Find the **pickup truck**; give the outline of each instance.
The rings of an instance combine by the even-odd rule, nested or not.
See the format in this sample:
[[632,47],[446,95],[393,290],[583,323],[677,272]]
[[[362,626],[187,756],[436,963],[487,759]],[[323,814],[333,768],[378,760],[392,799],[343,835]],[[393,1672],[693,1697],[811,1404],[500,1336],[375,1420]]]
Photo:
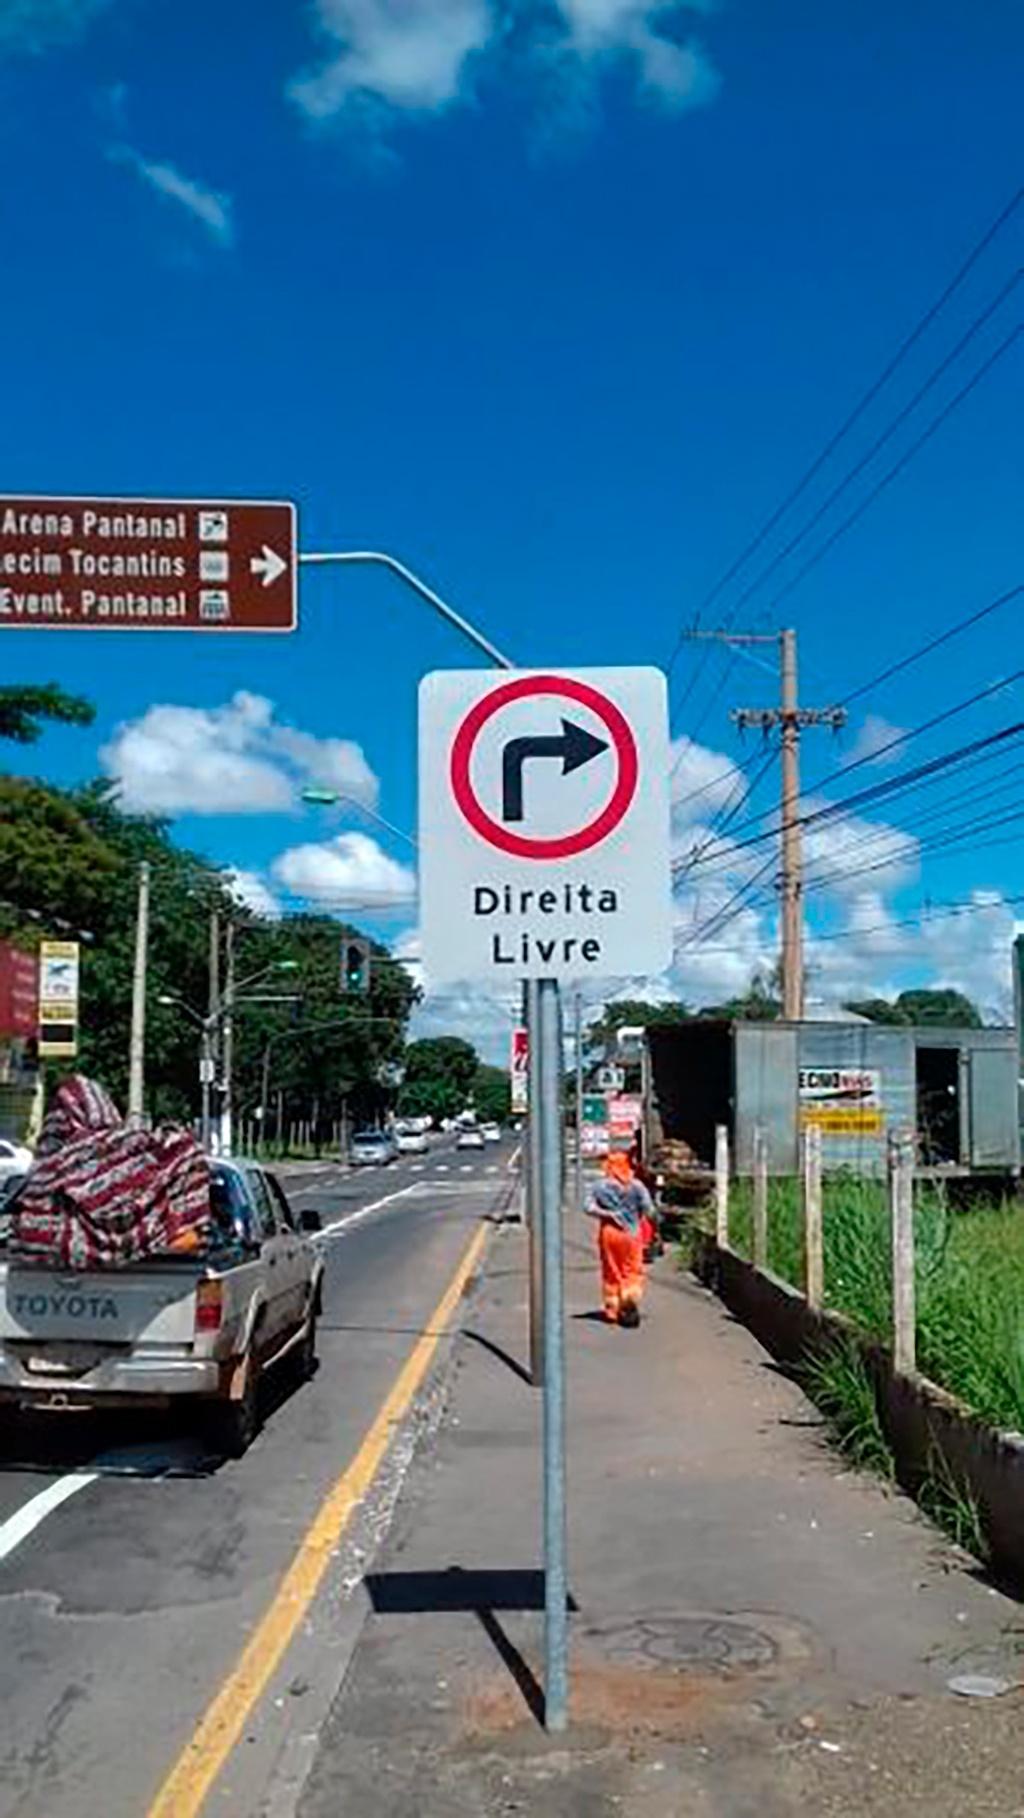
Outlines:
[[158,1257],[115,1270],[54,1272],[4,1256],[10,1200],[0,1213],[0,1405],[39,1410],[104,1409],[170,1405],[191,1396],[217,1449],[237,1458],[247,1449],[259,1427],[261,1375],[288,1357],[307,1375],[315,1368],[316,1322],[321,1309],[323,1261],[310,1237],[321,1225],[316,1212],[295,1213],[275,1176],[253,1163],[218,1161],[212,1167],[211,1205],[219,1238],[204,1258]]

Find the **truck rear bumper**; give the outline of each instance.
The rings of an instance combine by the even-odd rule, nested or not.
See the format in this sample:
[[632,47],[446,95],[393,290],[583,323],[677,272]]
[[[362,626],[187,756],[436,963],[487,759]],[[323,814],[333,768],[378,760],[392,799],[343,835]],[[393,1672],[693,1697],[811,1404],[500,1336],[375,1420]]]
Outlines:
[[108,1358],[81,1375],[30,1367],[7,1350],[0,1354],[0,1402],[40,1408],[84,1409],[128,1405],[143,1399],[165,1403],[182,1396],[214,1396],[221,1391],[223,1380],[221,1365],[216,1361],[187,1358],[173,1359]]

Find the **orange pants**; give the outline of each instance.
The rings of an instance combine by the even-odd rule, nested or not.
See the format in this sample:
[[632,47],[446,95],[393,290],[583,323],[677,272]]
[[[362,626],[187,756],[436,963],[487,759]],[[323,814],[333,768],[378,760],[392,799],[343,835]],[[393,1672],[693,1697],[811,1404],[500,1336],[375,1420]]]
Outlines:
[[609,1219],[601,1219],[598,1239],[601,1270],[604,1313],[606,1320],[616,1322],[623,1307],[629,1305],[639,1306],[644,1290],[643,1242],[639,1232],[631,1235]]

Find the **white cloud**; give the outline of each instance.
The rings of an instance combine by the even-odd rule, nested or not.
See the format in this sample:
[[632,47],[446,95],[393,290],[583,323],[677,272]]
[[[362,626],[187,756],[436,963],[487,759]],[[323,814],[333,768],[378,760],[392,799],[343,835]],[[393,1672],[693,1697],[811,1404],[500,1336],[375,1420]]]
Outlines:
[[109,156],[114,160],[128,165],[150,189],[186,212],[200,225],[214,242],[223,248],[229,248],[234,241],[233,205],[230,197],[184,175],[171,163],[148,160],[131,146],[121,145],[111,149]]
[[715,98],[720,79],[700,46],[679,43],[669,29],[686,11],[705,10],[693,0],[685,8],[674,0],[559,0],[559,9],[567,28],[565,48],[588,62],[627,58],[634,63],[642,87],[672,109],[698,105]]
[[348,831],[329,841],[295,846],[281,854],[271,868],[276,883],[293,894],[327,909],[363,906],[385,909],[412,902],[416,893],[415,873],[389,856],[369,834]]
[[112,0],[0,0],[0,51],[10,49],[40,52],[60,44],[73,41],[86,30],[94,18],[112,4]]
[[277,919],[281,912],[278,900],[263,878],[257,873],[245,870],[233,870],[224,875],[227,887],[238,902],[255,914],[268,919]]
[[746,782],[738,766],[724,755],[684,737],[673,741],[670,753],[670,790],[674,828],[680,829],[705,822],[740,799]]
[[371,808],[377,802],[378,784],[358,743],[336,738],[320,739],[276,721],[271,700],[239,690],[226,705],[214,709],[155,704],[138,720],[121,725],[99,755],[106,772],[120,785],[122,805],[130,812],[172,815],[185,813],[212,814],[289,813],[298,809],[301,787],[311,783],[329,786]]
[[850,755],[850,761],[886,764],[896,763],[901,759],[906,729],[897,725],[878,715],[870,713],[864,719]]
[[292,82],[289,92],[293,100],[313,120],[323,120],[337,113],[354,96],[372,96],[398,109],[421,112],[442,109],[465,94],[468,60],[488,46],[495,29],[495,16],[488,0],[316,0],[315,10],[321,29],[337,48],[320,70]]
[[673,109],[711,100],[719,87],[717,74],[701,47],[679,41],[678,28],[687,15],[709,10],[705,0],[507,0],[503,6],[498,0],[315,0],[314,12],[321,32],[333,46],[323,65],[289,84],[290,97],[309,118],[320,122],[340,113],[350,103],[370,100],[406,112],[436,112],[471,98],[473,68],[484,52],[495,56],[511,46],[549,72],[554,68],[573,80],[594,78],[615,60],[633,67],[641,90]]

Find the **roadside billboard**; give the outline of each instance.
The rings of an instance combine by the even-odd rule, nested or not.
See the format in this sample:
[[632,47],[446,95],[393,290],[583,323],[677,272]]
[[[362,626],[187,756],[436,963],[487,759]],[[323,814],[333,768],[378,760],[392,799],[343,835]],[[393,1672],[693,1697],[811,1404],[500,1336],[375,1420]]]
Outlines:
[[39,1053],[42,1058],[72,1058],[77,1054],[79,1009],[79,943],[64,941],[43,941],[40,946],[39,963]]
[[6,942],[0,942],[0,1038],[31,1040],[37,1035],[39,995],[38,987],[39,967],[37,956]]

